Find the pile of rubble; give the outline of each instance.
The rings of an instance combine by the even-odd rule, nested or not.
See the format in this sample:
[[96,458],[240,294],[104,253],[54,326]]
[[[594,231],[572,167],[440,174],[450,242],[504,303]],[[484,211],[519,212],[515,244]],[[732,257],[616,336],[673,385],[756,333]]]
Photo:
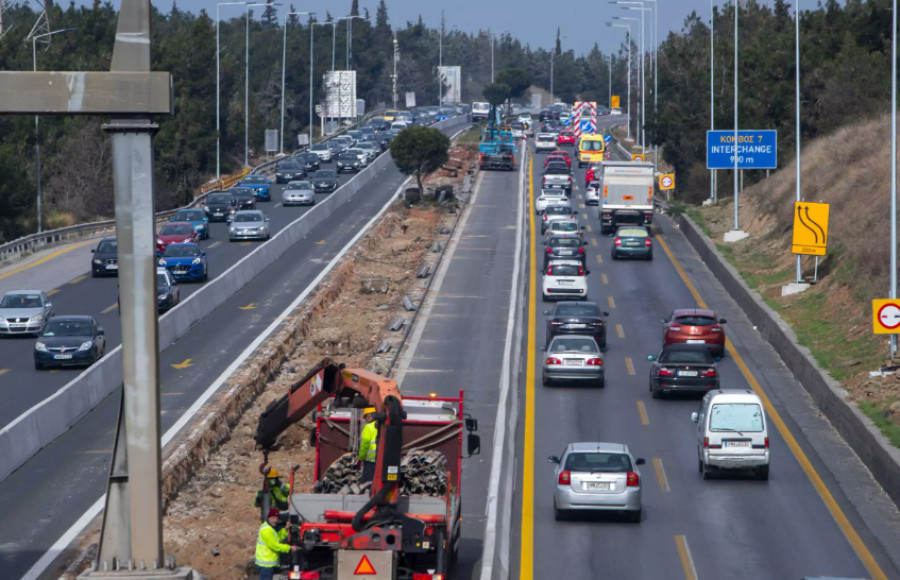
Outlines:
[[[445,466],[446,460],[443,454],[438,451],[411,450],[401,458],[401,474],[400,495],[423,495],[439,497],[446,495],[449,487],[448,474]],[[323,476],[315,485],[315,493],[344,494],[366,494],[370,487],[370,482],[360,484],[361,469],[357,467],[357,458],[351,453],[346,453],[336,460],[330,465]]]

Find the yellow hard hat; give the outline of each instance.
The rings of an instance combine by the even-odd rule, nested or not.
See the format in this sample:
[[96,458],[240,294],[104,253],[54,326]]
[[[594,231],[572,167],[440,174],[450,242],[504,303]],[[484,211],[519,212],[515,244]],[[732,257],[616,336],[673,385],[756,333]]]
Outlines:
[[377,409],[374,407],[368,407],[364,409],[363,414],[364,415],[377,412]]
[[271,468],[267,474],[267,478],[275,478],[279,477],[279,473],[278,472],[275,468]]

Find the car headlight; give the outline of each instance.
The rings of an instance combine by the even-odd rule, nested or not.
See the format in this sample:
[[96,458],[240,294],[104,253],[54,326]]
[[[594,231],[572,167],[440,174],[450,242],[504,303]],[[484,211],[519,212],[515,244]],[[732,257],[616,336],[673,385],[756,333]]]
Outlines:
[[90,349],[92,347],[93,343],[92,341],[84,341],[79,347],[78,351],[86,351]]
[[195,226],[195,230],[198,231],[202,231],[204,227],[204,225],[203,224],[199,224]]
[[183,243],[189,243],[193,241],[193,239],[192,238],[188,238],[184,240]]
[[196,257],[192,262],[192,264],[197,265],[201,263],[201,259],[200,257]]
[[236,228],[232,227],[228,229],[230,233],[234,233],[236,232]]
[[44,315],[42,314],[38,314],[30,318],[29,322],[38,323],[42,322],[44,319]]
[[257,228],[259,232],[265,231],[265,226],[261,226]]
[[41,352],[47,352],[47,349],[45,343],[39,341],[35,343],[35,350]]
[[207,205],[203,205],[202,208],[204,212],[209,213],[210,213],[210,209]]
[[167,263],[165,259],[161,259],[158,261],[158,265],[162,266],[166,266]]
[[93,263],[97,265],[101,265],[102,263],[103,262],[99,259],[95,258],[94,260],[93,258]]
[[159,245],[163,245],[164,243],[159,237],[157,240],[157,244]]
[[167,296],[167,294],[158,294],[158,300],[165,300]]

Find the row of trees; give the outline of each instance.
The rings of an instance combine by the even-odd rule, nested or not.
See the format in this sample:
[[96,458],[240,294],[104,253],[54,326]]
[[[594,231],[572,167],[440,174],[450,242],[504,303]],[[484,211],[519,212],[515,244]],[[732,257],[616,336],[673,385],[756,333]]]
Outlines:
[[[437,74],[439,42],[443,45],[443,65],[461,65],[463,101],[483,100],[485,86],[492,84],[509,98],[523,97],[522,80],[549,91],[552,60],[554,96],[564,101],[593,100],[607,104],[610,93],[624,97],[631,77],[633,114],[639,107],[638,79],[641,61],[633,43],[607,55],[595,47],[583,56],[563,50],[559,38],[550,50],[525,45],[511,35],[452,30],[442,35],[419,19],[392,26],[384,0],[379,3],[373,15],[358,9],[358,0],[349,1],[349,14],[368,18],[353,20],[350,68],[357,70],[357,93],[369,106],[392,105],[395,37],[399,54],[397,93],[415,92],[418,104],[437,104],[440,89]],[[890,0],[827,0],[825,4],[801,14],[802,132],[805,139],[832,130],[846,120],[882,112],[889,104]],[[153,69],[171,71],[175,84],[175,116],[157,119],[161,127],[155,141],[159,209],[183,204],[216,171],[216,15],[186,13],[174,5],[167,14],[153,10]],[[249,23],[249,131],[251,147],[261,154],[265,129],[280,128],[282,36],[287,23],[285,103],[288,148],[311,121],[308,109],[310,32],[314,39],[314,102],[323,101],[322,72],[344,68],[347,27],[340,14],[318,14],[312,23],[305,17],[284,17],[271,6],[251,12]],[[652,94],[648,91],[647,133],[650,141],[664,145],[663,156],[679,173],[679,181],[699,196],[709,189],[705,168],[705,137],[709,116],[709,18],[691,13],[680,33],[671,33],[659,47],[659,112],[652,111]],[[781,158],[790,157],[793,143],[793,28],[791,8],[782,0],[771,5],[740,1],[740,126],[756,129],[779,129]],[[60,212],[77,221],[113,215],[110,140],[100,131],[101,118],[44,117],[41,124],[45,216]],[[53,37],[49,47],[39,47],[38,67],[43,70],[109,70],[118,13],[111,4],[97,1],[91,7],[50,7],[52,29],[76,29]],[[35,231],[35,138],[32,118],[0,116],[0,241]],[[244,55],[247,21],[242,7],[222,7],[219,22],[222,173],[238,169],[244,161]],[[733,3],[715,8],[716,128],[731,127],[732,108]],[[0,41],[0,70],[32,70],[31,43],[24,39],[38,15],[28,4],[6,4],[3,23],[9,32]],[[635,51],[630,72],[627,66],[627,49]],[[648,69],[648,87],[654,86]]]

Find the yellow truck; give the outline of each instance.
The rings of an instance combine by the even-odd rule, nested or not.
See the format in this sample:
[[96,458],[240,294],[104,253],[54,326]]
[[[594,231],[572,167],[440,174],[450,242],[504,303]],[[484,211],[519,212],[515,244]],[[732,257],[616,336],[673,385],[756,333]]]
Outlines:
[[591,134],[585,133],[580,138],[577,145],[578,155],[578,167],[582,168],[594,162],[600,162],[607,159],[606,152],[606,146],[603,135],[599,134]]

